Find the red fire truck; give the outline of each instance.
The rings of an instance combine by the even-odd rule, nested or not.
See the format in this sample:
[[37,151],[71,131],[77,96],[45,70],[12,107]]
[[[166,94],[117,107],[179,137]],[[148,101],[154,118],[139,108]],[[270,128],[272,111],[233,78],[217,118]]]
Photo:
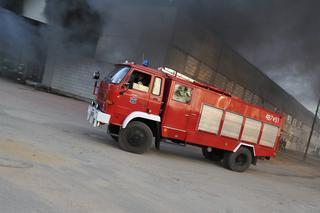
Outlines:
[[275,157],[282,127],[284,121],[283,116],[266,109],[253,105],[212,86],[195,81],[179,73],[167,68],[155,69],[132,63],[116,64],[114,70],[98,84],[100,73],[94,73],[95,83],[94,92],[96,99],[88,108],[88,119],[94,127],[108,125],[108,133],[118,142],[121,149],[129,152],[141,154],[147,151],[153,142],[158,150],[162,141],[168,141],[179,144],[187,144],[201,147],[204,157],[210,160],[222,162],[225,167],[234,171],[243,172],[252,164],[256,165],[257,159]]

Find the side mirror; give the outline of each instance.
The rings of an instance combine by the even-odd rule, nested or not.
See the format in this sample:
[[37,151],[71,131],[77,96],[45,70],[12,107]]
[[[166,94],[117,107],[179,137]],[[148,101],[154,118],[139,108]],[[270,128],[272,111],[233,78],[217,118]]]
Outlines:
[[94,72],[92,78],[96,80],[99,80],[100,78],[100,72]]
[[122,87],[122,88],[127,90],[129,87],[129,83],[127,82],[123,84]]
[[129,88],[129,83],[127,82],[125,83],[120,87],[124,90],[120,91],[120,95],[123,95]]

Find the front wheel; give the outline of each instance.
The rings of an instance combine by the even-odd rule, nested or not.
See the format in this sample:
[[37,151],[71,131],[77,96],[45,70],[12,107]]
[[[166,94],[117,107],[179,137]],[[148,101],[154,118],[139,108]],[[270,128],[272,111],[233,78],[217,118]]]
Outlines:
[[150,147],[152,143],[153,139],[153,134],[150,128],[145,124],[141,122],[137,121],[133,121],[128,124],[126,128],[120,130],[119,139],[119,144],[120,148],[126,151],[134,153],[141,154],[147,151]]
[[252,162],[252,156],[251,151],[244,147],[240,147],[236,152],[229,152],[224,155],[223,163],[225,167],[233,171],[239,172],[243,172],[249,168]]
[[118,142],[120,127],[121,126],[109,124],[108,127],[108,133],[113,140],[117,142]]

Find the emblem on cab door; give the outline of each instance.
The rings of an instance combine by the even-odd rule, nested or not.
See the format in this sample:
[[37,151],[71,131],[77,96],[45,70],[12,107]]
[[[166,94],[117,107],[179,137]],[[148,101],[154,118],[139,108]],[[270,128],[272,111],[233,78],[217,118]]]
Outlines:
[[130,102],[132,104],[136,104],[137,102],[137,98],[135,97],[130,97],[129,103]]

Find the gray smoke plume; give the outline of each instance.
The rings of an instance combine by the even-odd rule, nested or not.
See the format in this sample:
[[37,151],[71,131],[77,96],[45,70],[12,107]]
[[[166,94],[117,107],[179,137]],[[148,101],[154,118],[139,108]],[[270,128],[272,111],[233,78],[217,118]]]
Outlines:
[[0,0],[0,7],[7,7],[10,3],[10,1],[8,0]]
[[[100,13],[99,11],[92,7],[88,0],[70,0],[66,1],[52,0],[48,0],[45,8],[44,13],[49,23],[57,28],[55,32],[55,38],[60,39],[66,50],[73,51],[79,53],[83,52],[86,54],[93,54],[94,51],[99,38],[102,32],[105,18],[105,14]],[[53,34],[53,31],[49,32]]]
[[[61,38],[62,42],[68,50],[76,50],[76,53],[89,51],[93,52],[97,42],[105,26],[108,22],[108,13],[112,10],[113,6],[132,4],[137,5],[165,5],[171,2],[173,0],[132,0],[134,1],[126,0],[69,0],[62,1],[58,0],[47,0],[47,2],[44,13],[49,23],[58,27],[60,27],[55,37]],[[128,17],[128,25],[130,22],[130,17]],[[148,22],[148,18],[146,17],[145,23]],[[141,27],[143,27],[143,23],[141,23]]]
[[[14,58],[18,58],[23,57],[28,60],[31,60],[37,58],[41,51],[41,46],[42,46],[40,37],[41,37],[40,33],[36,27],[32,25],[23,18],[18,16],[11,12],[0,7],[0,24],[1,28],[0,35],[0,47],[1,47],[0,51],[4,54]],[[4,1],[1,2],[4,3]]]

